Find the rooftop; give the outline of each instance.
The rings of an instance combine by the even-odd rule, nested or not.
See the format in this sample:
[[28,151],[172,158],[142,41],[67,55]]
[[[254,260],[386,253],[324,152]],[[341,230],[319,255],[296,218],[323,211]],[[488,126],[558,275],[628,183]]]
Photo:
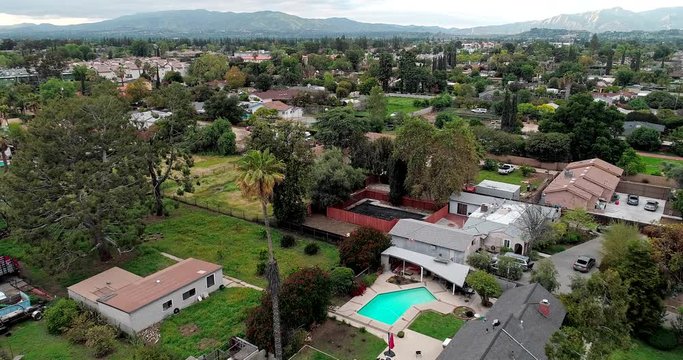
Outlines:
[[280,101],[271,101],[269,102],[264,102],[263,105],[265,108],[272,109],[279,111],[285,111],[291,108],[292,107]]
[[393,236],[398,236],[428,244],[463,252],[470,246],[476,234],[472,234],[448,227],[413,219],[400,219],[390,231],[389,234]]
[[492,189],[502,190],[508,192],[515,192],[520,190],[521,186],[512,184],[495,181],[489,180],[484,180],[477,184],[477,187],[482,187]]
[[67,288],[69,290],[80,295],[91,301],[95,302],[102,297],[113,294],[120,289],[144,278],[141,277],[118,267],[113,267]]

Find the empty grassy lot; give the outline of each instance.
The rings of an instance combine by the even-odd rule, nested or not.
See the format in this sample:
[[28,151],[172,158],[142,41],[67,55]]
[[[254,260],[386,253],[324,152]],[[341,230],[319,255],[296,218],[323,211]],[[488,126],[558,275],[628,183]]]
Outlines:
[[542,179],[538,177],[532,176],[526,178],[522,176],[522,172],[518,169],[509,174],[505,175],[500,174],[496,171],[482,170],[479,171],[479,172],[477,177],[475,181],[475,185],[484,180],[489,180],[512,184],[517,185],[524,186],[527,184],[522,181],[530,181],[532,185],[537,186],[542,182]]
[[645,174],[659,174],[662,170],[662,166],[665,162],[678,164],[683,166],[683,161],[677,160],[670,160],[651,157],[645,156],[640,156],[641,160],[646,165]]
[[[173,211],[169,217],[148,224],[146,232],[156,239],[148,242],[146,246],[184,258],[192,257],[220,264],[224,267],[223,272],[227,275],[232,276],[259,286],[265,286],[266,282],[264,278],[255,274],[260,252],[268,249],[263,226],[235,218],[218,214],[188,206],[181,206]],[[331,244],[303,238],[297,236],[297,245],[291,248],[284,249],[279,246],[281,232],[273,230],[275,253],[283,278],[298,268],[308,266],[319,266],[324,269],[329,269],[338,264],[339,256],[337,248]],[[320,247],[320,252],[312,256],[304,254],[303,249],[310,242],[316,242]]]
[[394,97],[387,97],[387,112],[388,114],[401,112],[406,113],[412,113],[423,108],[414,106],[414,99],[410,98]]
[[424,311],[410,324],[409,329],[442,341],[447,338],[452,338],[463,325],[465,322],[452,314],[442,314],[432,311]]
[[633,348],[627,351],[618,351],[612,354],[609,358],[609,360],[678,360],[683,359],[683,346],[680,346],[676,349],[667,352],[656,349],[640,341],[635,340]]

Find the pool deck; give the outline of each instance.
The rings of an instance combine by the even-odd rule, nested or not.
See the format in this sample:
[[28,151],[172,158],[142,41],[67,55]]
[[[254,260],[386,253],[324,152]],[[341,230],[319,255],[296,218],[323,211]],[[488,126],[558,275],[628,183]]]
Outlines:
[[[343,305],[335,308],[330,311],[329,315],[345,321],[356,327],[365,327],[367,331],[387,341],[387,331],[395,334],[400,331],[404,331],[407,335],[402,339],[394,336],[396,347],[393,351],[397,353],[396,359],[415,358],[415,351],[422,351],[422,360],[434,360],[442,350],[442,341],[425,336],[407,329],[410,324],[421,311],[432,310],[444,314],[451,313],[457,306],[467,306],[473,309],[476,313],[485,314],[487,309],[482,306],[480,297],[475,293],[467,303],[464,296],[452,293],[437,282],[430,280],[424,282],[405,285],[395,285],[386,281],[396,274],[386,272],[379,276],[373,285],[367,289],[364,294],[353,298]],[[379,294],[401,290],[410,289],[424,286],[436,297],[436,301],[411,306],[393,325],[388,325],[379,321],[357,314],[359,310]]]

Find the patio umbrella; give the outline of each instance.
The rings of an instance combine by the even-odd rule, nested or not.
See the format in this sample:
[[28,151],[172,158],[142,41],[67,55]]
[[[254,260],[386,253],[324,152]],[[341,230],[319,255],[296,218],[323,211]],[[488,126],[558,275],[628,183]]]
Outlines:
[[394,357],[395,355],[395,354],[392,350],[394,347],[394,338],[393,333],[389,332],[388,335],[388,342],[389,350],[384,353],[384,355],[390,357]]

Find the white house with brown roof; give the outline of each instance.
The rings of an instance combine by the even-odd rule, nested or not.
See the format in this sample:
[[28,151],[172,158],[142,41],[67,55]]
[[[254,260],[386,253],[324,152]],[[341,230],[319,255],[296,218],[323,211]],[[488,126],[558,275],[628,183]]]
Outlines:
[[580,208],[588,210],[601,209],[611,200],[623,173],[623,169],[597,158],[570,163],[545,189],[542,196],[542,203],[546,205],[572,209]]
[[268,109],[276,110],[278,112],[278,116],[284,119],[292,119],[299,118],[303,117],[303,109],[301,108],[288,105],[280,101],[267,101],[262,104],[262,106]]
[[207,297],[222,285],[222,266],[204,261],[190,258],[143,278],[117,267],[112,268],[69,287],[68,292],[69,297],[100,313],[108,322],[129,334],[134,334]]

